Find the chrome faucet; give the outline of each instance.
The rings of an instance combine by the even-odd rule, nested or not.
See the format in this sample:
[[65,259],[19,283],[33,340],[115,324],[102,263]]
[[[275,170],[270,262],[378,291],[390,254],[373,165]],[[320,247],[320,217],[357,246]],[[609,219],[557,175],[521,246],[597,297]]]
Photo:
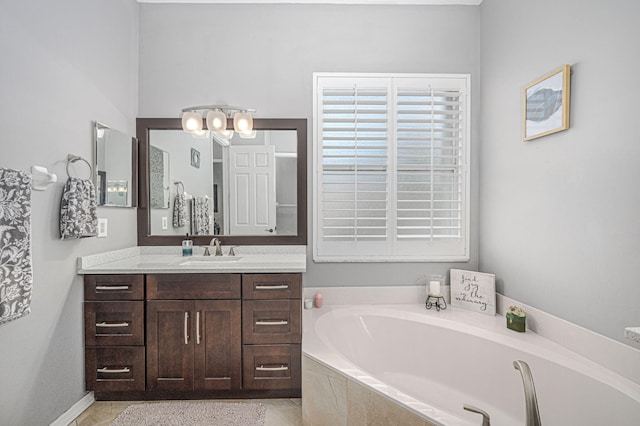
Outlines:
[[541,426],[540,414],[539,413],[536,392],[531,371],[527,363],[520,360],[513,361],[514,368],[520,371],[522,378],[524,387],[526,407],[526,426]]

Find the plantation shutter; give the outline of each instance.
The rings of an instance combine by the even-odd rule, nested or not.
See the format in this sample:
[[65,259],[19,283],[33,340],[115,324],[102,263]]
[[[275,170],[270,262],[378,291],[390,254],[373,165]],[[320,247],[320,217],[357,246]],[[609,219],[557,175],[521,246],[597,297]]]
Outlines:
[[397,169],[397,235],[399,239],[458,239],[462,237],[464,167],[462,146],[463,136],[462,92],[458,90],[427,89],[398,89],[396,97]]
[[455,260],[468,258],[468,179],[467,166],[468,124],[467,77],[411,77],[331,75],[315,76],[314,97],[314,143],[316,159],[314,166],[314,261],[390,261]]

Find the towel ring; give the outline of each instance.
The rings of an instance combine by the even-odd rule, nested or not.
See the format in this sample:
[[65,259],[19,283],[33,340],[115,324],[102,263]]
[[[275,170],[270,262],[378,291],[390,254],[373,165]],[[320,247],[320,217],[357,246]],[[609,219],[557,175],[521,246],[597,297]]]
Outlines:
[[68,176],[71,177],[71,174],[69,170],[69,166],[71,163],[75,163],[77,161],[82,161],[86,163],[89,168],[90,174],[89,178],[90,180],[93,176],[93,170],[91,164],[85,159],[79,156],[68,154],[66,167],[66,171]]

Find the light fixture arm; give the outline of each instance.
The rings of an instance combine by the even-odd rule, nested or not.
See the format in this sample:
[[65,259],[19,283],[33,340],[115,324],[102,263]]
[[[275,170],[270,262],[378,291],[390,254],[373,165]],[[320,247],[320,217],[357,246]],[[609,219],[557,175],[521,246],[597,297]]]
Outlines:
[[249,112],[254,113],[257,111],[254,109],[246,108],[242,107],[227,105],[202,105],[198,106],[194,106],[181,109],[183,113],[186,112],[202,110],[221,110],[225,112]]

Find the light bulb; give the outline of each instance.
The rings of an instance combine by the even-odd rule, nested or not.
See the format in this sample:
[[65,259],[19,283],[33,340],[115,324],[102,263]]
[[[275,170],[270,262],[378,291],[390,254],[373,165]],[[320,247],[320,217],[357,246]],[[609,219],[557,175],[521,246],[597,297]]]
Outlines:
[[182,126],[184,131],[189,132],[199,131],[202,130],[202,118],[198,112],[194,111],[187,111],[183,113],[182,120]]
[[234,116],[234,128],[236,132],[250,132],[253,128],[253,120],[251,114],[244,112],[237,112]]
[[226,130],[226,116],[224,112],[220,110],[211,110],[207,113],[206,120],[208,129],[212,131],[216,131],[221,132]]

